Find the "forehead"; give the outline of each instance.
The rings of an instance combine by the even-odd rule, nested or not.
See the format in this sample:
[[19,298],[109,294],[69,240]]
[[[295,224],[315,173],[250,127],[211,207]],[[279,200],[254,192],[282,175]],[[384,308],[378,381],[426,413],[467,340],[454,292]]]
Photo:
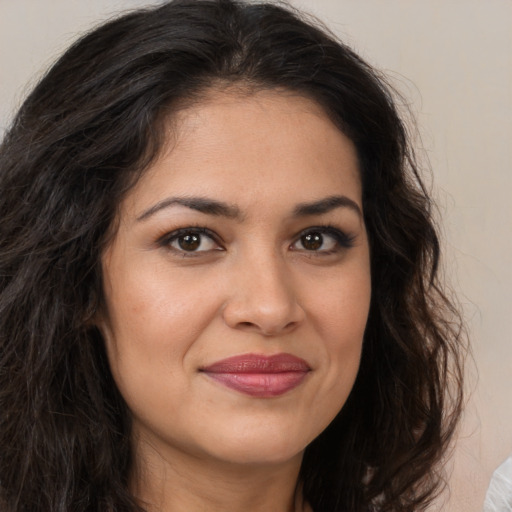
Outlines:
[[201,102],[180,110],[169,119],[167,125],[167,141],[159,157],[149,168],[127,198],[127,203],[136,209],[162,199],[168,194],[185,196],[190,195],[212,197],[233,203],[244,202],[249,206],[269,200],[284,202],[289,199],[299,203],[335,193],[348,195],[361,206],[361,195],[358,163],[354,145],[332,122],[318,103],[287,91],[264,90],[248,94],[235,91],[210,91]]

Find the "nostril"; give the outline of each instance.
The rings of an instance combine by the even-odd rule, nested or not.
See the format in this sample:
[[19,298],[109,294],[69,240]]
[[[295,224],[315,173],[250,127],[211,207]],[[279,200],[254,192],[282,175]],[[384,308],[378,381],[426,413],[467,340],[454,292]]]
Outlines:
[[278,290],[279,294],[275,294],[270,297],[266,293],[264,297],[254,292],[255,285],[251,281],[250,286],[244,288],[244,293],[231,297],[223,304],[221,312],[224,321],[230,328],[243,330],[247,332],[258,332],[265,336],[274,336],[280,333],[288,332],[300,325],[304,317],[304,311],[295,299],[290,290]]

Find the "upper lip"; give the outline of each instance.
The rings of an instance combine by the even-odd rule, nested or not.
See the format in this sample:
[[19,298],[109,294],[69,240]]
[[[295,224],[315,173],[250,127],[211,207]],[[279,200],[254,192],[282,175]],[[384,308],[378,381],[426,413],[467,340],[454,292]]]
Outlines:
[[273,354],[275,355],[245,354],[239,355],[220,360],[212,364],[205,367],[201,367],[200,371],[211,373],[235,373],[258,374],[273,373],[296,372],[306,372],[312,369],[306,361],[296,356],[285,353]]

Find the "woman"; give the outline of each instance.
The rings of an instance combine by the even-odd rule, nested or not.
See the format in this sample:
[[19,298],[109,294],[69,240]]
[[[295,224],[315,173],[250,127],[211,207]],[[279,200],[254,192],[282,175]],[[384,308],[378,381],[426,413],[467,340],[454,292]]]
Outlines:
[[427,198],[402,124],[385,83],[352,51],[293,12],[274,5],[216,1],[178,0],[154,9],[132,13],[108,23],[82,38],[56,63],[24,103],[3,143],[0,156],[1,210],[1,349],[0,502],[4,511],[137,511],[224,510],[313,511],[422,510],[439,491],[439,462],[454,431],[461,407],[461,339],[458,317],[438,282],[439,245]]

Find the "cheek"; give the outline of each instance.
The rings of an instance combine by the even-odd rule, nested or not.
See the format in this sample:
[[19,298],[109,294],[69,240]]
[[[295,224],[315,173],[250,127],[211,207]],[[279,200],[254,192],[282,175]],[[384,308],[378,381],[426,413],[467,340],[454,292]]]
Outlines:
[[205,326],[218,311],[218,299],[212,291],[202,293],[194,286],[153,267],[153,271],[144,272],[140,266],[131,276],[111,274],[111,281],[105,292],[109,318],[100,328],[105,340],[109,362],[114,379],[120,392],[135,418],[144,423],[153,424],[155,411],[163,411],[163,404],[173,406],[174,411],[180,411],[187,405],[184,399],[190,391],[190,383],[185,379],[191,362],[187,357],[191,353]]
[[360,344],[364,333],[369,311],[371,295],[371,283],[369,267],[362,262],[352,266],[339,274],[333,274],[316,287],[316,293],[311,296],[309,308],[312,313],[316,326],[321,331],[322,337],[329,343],[329,351],[335,352],[342,351],[349,345]]
[[[136,338],[138,343],[153,345],[169,343],[171,336],[180,339],[179,334],[185,332],[192,335],[194,330],[199,328],[202,321],[206,321],[216,308],[210,295],[205,289],[198,289],[197,283],[192,283],[179,274],[170,273],[165,267],[156,265],[149,268],[139,267],[128,275],[119,275],[107,288],[106,293],[108,312],[112,327],[118,338],[125,339]],[[161,332],[161,336],[154,335]]]
[[[211,291],[205,290],[201,293],[192,283],[185,282],[178,276],[170,276],[167,270],[153,266],[147,270],[139,266],[137,270],[129,274],[111,274],[111,282],[106,285],[105,293],[109,320],[100,327],[105,339],[109,361],[115,378],[120,388],[131,387],[134,380],[140,380],[140,384],[150,385],[152,375],[162,377],[170,374],[179,375],[190,349],[218,309],[218,299]],[[143,384],[144,375],[149,380]]]
[[321,395],[326,402],[339,411],[348,397],[356,378],[359,368],[364,334],[368,317],[371,293],[371,283],[369,273],[365,266],[358,272],[347,273],[338,279],[332,279],[326,288],[321,300],[316,301],[314,307],[314,324],[324,342],[323,362],[327,370]]

